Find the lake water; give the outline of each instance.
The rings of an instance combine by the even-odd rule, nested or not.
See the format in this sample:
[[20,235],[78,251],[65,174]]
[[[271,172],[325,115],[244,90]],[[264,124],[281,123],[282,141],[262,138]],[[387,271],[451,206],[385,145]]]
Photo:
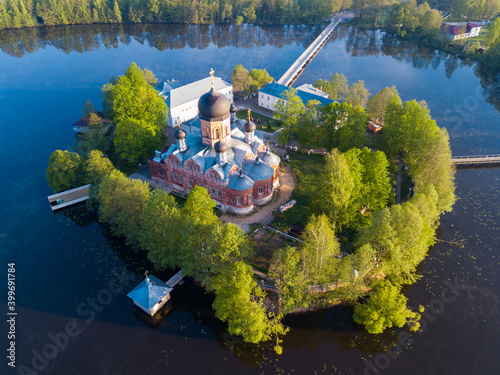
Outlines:
[[[112,76],[122,75],[132,61],[153,71],[161,80],[175,78],[187,83],[207,76],[211,68],[227,81],[236,63],[250,68],[265,68],[277,79],[319,33],[320,28],[298,27],[136,26],[82,26],[0,31],[0,161],[1,168],[0,255],[5,287],[0,288],[0,312],[4,315],[0,337],[1,350],[7,349],[7,263],[16,262],[16,365],[28,367],[41,374],[352,374],[496,374],[500,362],[499,261],[500,215],[500,168],[470,169],[457,171],[457,202],[453,212],[443,216],[438,236],[443,240],[465,240],[463,248],[438,243],[420,267],[422,279],[405,290],[411,307],[428,306],[424,332],[411,335],[411,344],[404,342],[398,353],[385,354],[384,347],[398,341],[399,329],[372,337],[353,323],[350,310],[342,307],[287,318],[291,330],[284,340],[282,357],[274,356],[271,345],[242,345],[239,340],[224,333],[224,325],[215,318],[210,307],[213,297],[189,281],[173,293],[170,313],[160,326],[152,329],[134,315],[134,307],[125,294],[140,281],[145,270],[153,266],[106,233],[104,228],[81,210],[68,215],[52,214],[46,199],[51,192],[44,177],[49,155],[56,149],[70,149],[76,139],[70,125],[78,119],[83,103],[88,99],[100,106],[99,88]],[[335,72],[344,73],[351,83],[361,79],[373,94],[386,86],[396,85],[403,100],[425,100],[439,125],[448,128],[454,155],[500,153],[500,104],[499,73],[471,61],[466,61],[378,32],[340,28],[299,78],[297,84],[331,77]],[[16,373],[1,357],[0,373]],[[122,290],[115,296],[108,291],[114,287]],[[457,295],[450,294],[450,282],[455,289]],[[164,280],[171,274],[156,274]]]

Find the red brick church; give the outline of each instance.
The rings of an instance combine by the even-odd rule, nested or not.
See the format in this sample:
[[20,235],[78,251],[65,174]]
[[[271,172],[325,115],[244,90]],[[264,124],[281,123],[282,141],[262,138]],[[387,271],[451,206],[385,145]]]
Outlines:
[[205,187],[212,198],[220,209],[239,214],[246,214],[252,211],[256,205],[264,204],[272,199],[274,189],[279,188],[279,168],[280,158],[269,150],[263,143],[262,135],[251,120],[250,111],[247,120],[236,119],[236,109],[225,95],[216,91],[212,85],[211,90],[200,97],[198,104],[199,113],[195,118],[178,127],[175,132],[176,141],[165,154],[158,151],[149,161],[152,179],[182,194],[187,194],[191,188],[197,185]]

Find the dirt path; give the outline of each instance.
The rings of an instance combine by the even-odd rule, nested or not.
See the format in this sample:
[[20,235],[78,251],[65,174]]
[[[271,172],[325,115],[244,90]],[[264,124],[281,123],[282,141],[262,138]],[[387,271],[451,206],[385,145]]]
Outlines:
[[268,225],[273,219],[273,213],[278,210],[280,206],[289,201],[292,193],[296,186],[294,178],[292,174],[291,168],[287,166],[287,170],[281,173],[280,176],[281,187],[279,189],[280,194],[278,199],[261,207],[258,207],[253,214],[246,216],[239,216],[227,215],[225,214],[220,217],[223,222],[230,222],[239,226],[246,232],[249,232],[250,228],[250,224],[257,223]]

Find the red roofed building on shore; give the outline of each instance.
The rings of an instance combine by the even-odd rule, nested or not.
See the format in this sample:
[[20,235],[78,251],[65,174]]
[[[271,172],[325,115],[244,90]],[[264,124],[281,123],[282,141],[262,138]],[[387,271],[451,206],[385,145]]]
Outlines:
[[445,34],[448,39],[455,40],[474,37],[479,36],[482,26],[474,23],[469,23],[461,25],[448,24],[444,23],[441,26],[441,31]]
[[225,95],[216,91],[212,85],[211,90],[200,97],[198,103],[199,114],[185,125],[188,131],[179,126],[175,132],[176,144],[171,145],[166,153],[157,152],[149,161],[152,179],[156,182],[162,184],[179,193],[185,195],[196,185],[204,187],[220,209],[239,214],[248,214],[258,205],[264,204],[272,199],[274,190],[279,187],[279,170],[280,158],[264,145],[261,134],[251,120],[250,110],[246,121],[236,119],[236,109]]

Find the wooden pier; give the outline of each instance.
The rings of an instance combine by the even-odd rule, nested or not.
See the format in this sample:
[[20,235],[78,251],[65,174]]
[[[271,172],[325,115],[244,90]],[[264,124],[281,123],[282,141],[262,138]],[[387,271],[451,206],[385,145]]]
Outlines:
[[182,274],[182,270],[181,270],[177,273],[165,283],[168,286],[172,288],[173,288],[178,284],[180,283],[184,276]]
[[314,41],[300,56],[290,67],[284,74],[277,82],[277,83],[289,86],[294,83],[299,76],[305,68],[319,51],[327,41],[335,29],[341,21],[341,15],[333,17],[332,21]]
[[69,190],[56,194],[48,196],[48,200],[51,206],[52,211],[54,211],[67,207],[71,206],[78,203],[86,201],[89,197],[89,189],[91,185],[89,184],[73,189]]
[[494,165],[500,165],[500,154],[495,154],[493,155],[485,155],[463,156],[457,156],[452,158],[452,162],[456,165],[461,166]]

